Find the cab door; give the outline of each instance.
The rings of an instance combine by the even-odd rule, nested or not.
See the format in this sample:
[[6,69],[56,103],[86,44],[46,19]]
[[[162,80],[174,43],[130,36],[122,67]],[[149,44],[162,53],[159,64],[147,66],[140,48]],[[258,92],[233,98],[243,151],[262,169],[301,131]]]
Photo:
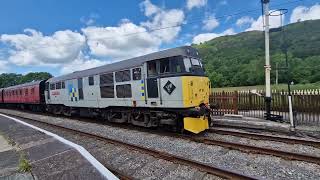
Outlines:
[[157,60],[153,60],[155,61],[151,61],[147,62],[147,77],[146,81],[147,85],[147,91],[148,105],[154,106],[158,106],[160,104],[159,91],[159,75],[158,71],[159,67],[159,64]]

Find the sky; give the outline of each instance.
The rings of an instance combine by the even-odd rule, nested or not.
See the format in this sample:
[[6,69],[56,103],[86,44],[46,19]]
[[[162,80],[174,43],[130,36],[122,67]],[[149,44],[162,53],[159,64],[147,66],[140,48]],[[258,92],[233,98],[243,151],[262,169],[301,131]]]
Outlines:
[[[248,0],[244,1],[234,0],[124,0],[111,1],[96,0],[2,0],[0,7],[0,73],[17,73],[26,74],[30,72],[48,72],[56,76],[98,66],[142,55],[161,50],[180,46],[189,45],[193,43],[198,44],[220,36],[233,35],[242,32],[256,30],[263,30],[260,0]],[[316,0],[270,0],[270,12],[283,7],[289,10],[282,18],[283,25],[312,19],[320,19],[320,2]],[[281,16],[271,16],[270,21],[270,27],[279,27],[281,23]]]

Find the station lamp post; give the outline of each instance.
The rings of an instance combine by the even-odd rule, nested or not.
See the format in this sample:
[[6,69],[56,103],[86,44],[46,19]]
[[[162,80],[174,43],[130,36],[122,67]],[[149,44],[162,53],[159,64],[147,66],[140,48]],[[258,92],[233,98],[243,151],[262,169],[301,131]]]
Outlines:
[[265,38],[265,67],[264,65],[265,71],[265,86],[266,84],[265,93],[265,102],[266,114],[266,118],[267,120],[271,120],[271,91],[270,74],[271,68],[270,61],[269,42],[269,4],[270,0],[261,0],[261,2],[263,5],[264,22]]

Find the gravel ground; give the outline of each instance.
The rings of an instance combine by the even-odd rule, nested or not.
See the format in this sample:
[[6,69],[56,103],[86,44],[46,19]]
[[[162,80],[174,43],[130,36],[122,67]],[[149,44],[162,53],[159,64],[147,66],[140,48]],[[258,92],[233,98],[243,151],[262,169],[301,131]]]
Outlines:
[[[172,137],[167,137],[149,133],[123,129],[115,127],[105,126],[98,124],[84,122],[80,122],[75,120],[63,118],[56,118],[19,112],[25,117],[30,117],[43,120],[54,124],[58,124],[63,126],[78,129],[87,132],[93,133],[126,142],[136,144],[188,158],[214,166],[217,166],[240,172],[263,179],[320,179],[320,166],[316,164],[302,162],[300,161],[290,161],[272,156],[246,153],[234,150],[230,150],[219,146],[206,145]],[[163,166],[157,166],[156,163],[164,164],[162,162],[156,161],[149,166],[153,165],[158,168]],[[139,173],[137,177],[144,177],[147,172],[145,173]],[[155,174],[162,175],[163,171],[156,170]],[[124,153],[120,153],[118,155],[120,156]],[[170,163],[164,165],[170,166]]]
[[28,120],[25,121],[64,137],[65,138],[82,146],[86,149],[103,164],[107,167],[111,167],[125,173],[127,175],[132,177],[136,179],[169,179],[206,179],[210,176],[210,179],[222,179],[222,178],[212,175],[206,173],[194,168],[182,165],[177,164],[145,154],[141,153],[138,151],[126,148],[121,146],[117,146],[113,144],[109,144],[102,141],[75,134],[65,131],[51,127]]
[[286,151],[298,153],[308,154],[314,156],[320,157],[320,149],[312,146],[308,146],[299,144],[288,144],[281,142],[262,140],[256,140],[248,138],[239,137],[230,135],[224,135],[212,133],[207,133],[207,137],[210,139],[225,141],[230,142],[237,143],[254,146],[274,149]]

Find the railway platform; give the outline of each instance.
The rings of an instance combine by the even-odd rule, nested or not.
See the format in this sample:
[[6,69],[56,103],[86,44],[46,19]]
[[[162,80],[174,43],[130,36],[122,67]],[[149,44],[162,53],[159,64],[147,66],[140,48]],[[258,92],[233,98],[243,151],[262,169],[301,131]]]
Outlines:
[[238,128],[243,129],[254,129],[258,130],[265,131],[277,132],[286,134],[294,132],[297,133],[301,133],[311,135],[316,137],[320,137],[320,129],[316,126],[298,125],[293,129],[290,125],[290,124],[285,122],[283,123],[271,121],[259,118],[248,117],[242,116],[227,115],[225,116],[215,116],[212,122],[213,126],[230,127]]
[[247,128],[263,130],[286,132],[286,133],[291,131],[290,124],[286,123],[281,123],[272,121],[268,121],[263,119],[257,118],[248,117],[236,116],[231,116],[226,115],[228,116],[216,116],[213,120],[213,124],[215,125],[222,126],[226,126],[240,128]]
[[100,173],[96,166],[90,161],[81,153],[73,147],[43,132],[15,121],[10,118],[0,115],[0,179],[24,179],[28,180],[37,179],[106,179],[106,176]]

